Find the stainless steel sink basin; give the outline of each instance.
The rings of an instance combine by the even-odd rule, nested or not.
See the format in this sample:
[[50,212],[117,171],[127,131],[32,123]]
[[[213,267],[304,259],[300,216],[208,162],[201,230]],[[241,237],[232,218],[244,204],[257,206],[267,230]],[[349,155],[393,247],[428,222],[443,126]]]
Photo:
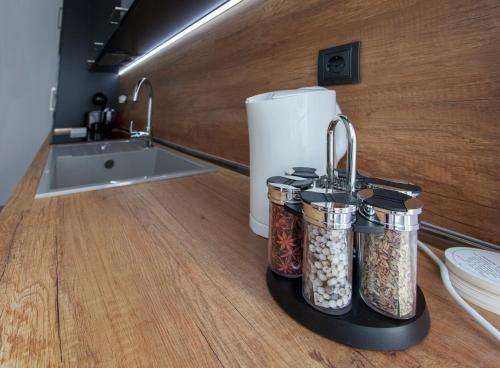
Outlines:
[[142,142],[127,140],[77,144],[57,145],[51,147],[35,198],[40,198],[127,185],[138,183],[168,179],[211,172],[216,170],[214,167],[197,161],[186,158],[171,151],[157,146],[145,149]]

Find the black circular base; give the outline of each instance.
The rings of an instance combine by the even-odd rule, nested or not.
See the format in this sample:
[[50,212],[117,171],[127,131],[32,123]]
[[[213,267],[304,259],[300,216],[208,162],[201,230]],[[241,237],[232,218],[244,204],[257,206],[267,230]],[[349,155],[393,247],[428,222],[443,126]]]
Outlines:
[[419,287],[417,291],[417,307],[416,316],[408,320],[397,320],[386,317],[374,311],[365,304],[357,292],[353,292],[352,310],[341,316],[333,316],[318,311],[311,307],[303,298],[301,288],[301,278],[293,279],[278,276],[268,269],[267,274],[267,283],[270,293],[283,310],[295,320],[307,328],[331,340],[357,348],[381,351],[403,350],[417,344],[427,336],[430,328],[430,319],[424,296]]

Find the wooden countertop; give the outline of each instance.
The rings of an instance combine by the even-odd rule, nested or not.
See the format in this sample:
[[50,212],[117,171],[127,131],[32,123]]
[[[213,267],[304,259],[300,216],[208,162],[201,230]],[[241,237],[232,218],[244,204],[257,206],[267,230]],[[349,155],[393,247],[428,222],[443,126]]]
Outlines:
[[[37,200],[33,198],[48,150],[46,142],[0,216],[0,364],[10,366],[85,366],[234,367],[386,367],[398,366],[411,367],[498,366],[500,359],[499,345],[451,300],[441,283],[437,267],[424,256],[419,255],[419,283],[426,296],[431,315],[431,333],[420,345],[402,352],[381,353],[350,348],[337,344],[308,331],[289,318],[274,302],[266,288],[266,242],[248,229],[248,178],[224,169],[210,174]],[[483,313],[499,327],[500,318],[491,313]]]

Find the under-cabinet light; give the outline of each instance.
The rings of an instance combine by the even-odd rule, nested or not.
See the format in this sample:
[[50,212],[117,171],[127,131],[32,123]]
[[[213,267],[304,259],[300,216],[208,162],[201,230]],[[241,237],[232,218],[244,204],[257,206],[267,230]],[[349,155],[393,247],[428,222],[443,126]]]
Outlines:
[[135,60],[120,70],[118,74],[122,75],[129,71],[133,68],[155,55],[162,50],[170,45],[171,45],[185,36],[223,13],[244,0],[230,0],[219,7],[194,23],[157,46],[147,53],[140,57]]

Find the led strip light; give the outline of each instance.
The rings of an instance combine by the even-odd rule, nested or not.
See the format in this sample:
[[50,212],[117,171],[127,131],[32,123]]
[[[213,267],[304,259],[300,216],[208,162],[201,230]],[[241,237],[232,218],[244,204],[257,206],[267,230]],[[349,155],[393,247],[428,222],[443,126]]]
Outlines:
[[120,70],[118,74],[122,75],[126,73],[132,69],[155,55],[167,47],[173,44],[188,34],[202,26],[244,0],[230,0],[219,7],[213,11],[173,36],[157,46],[147,53],[140,57],[135,60]]

